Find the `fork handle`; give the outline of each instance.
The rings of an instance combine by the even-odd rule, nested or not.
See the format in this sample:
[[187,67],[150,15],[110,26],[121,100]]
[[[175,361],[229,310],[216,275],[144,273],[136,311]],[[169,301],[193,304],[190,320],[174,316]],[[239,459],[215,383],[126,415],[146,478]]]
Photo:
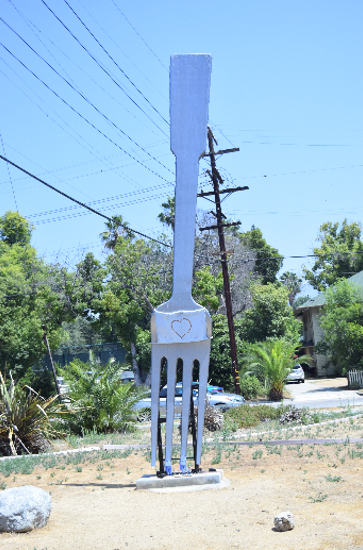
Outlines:
[[189,151],[185,149],[177,155],[176,162],[176,179],[175,212],[174,251],[173,278],[173,288],[171,301],[173,302],[174,307],[185,309],[188,303],[195,306],[195,302],[192,298],[191,294],[194,258],[195,227],[197,196],[199,160],[195,155],[195,151]]

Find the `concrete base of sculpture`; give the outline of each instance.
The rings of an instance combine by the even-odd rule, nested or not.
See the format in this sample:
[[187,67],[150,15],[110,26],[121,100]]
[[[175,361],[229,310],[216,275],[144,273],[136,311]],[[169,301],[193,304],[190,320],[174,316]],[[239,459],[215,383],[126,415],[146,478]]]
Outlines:
[[197,474],[181,474],[177,473],[171,476],[166,476],[162,478],[155,475],[145,475],[138,479],[136,483],[136,489],[148,490],[152,492],[178,492],[215,489],[221,489],[229,486],[230,482],[223,477],[223,470],[219,469],[218,470],[201,472]]

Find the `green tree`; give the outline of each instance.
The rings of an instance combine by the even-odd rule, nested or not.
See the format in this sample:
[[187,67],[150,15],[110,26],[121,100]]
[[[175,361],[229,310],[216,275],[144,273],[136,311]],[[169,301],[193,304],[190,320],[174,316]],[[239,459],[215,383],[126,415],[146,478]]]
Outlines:
[[289,289],[289,293],[288,298],[290,306],[292,306],[295,300],[296,295],[300,292],[301,289],[302,279],[292,272],[286,270],[280,277],[280,282],[284,285]]
[[251,343],[264,341],[267,338],[279,338],[284,337],[290,340],[294,341],[299,337],[300,331],[300,323],[294,318],[293,311],[288,302],[289,288],[282,286],[269,283],[266,285],[255,285],[252,290],[253,305],[250,309],[246,311],[243,317],[243,322],[240,326],[239,333],[241,339]]
[[116,246],[119,235],[131,236],[131,232],[128,228],[128,223],[123,221],[123,217],[121,215],[117,215],[112,217],[109,221],[105,222],[107,230],[100,234],[101,239],[104,243],[104,247],[110,250],[114,250]]
[[[28,371],[33,367],[39,364],[46,351],[43,341],[43,325],[45,325],[51,351],[57,348],[65,336],[63,323],[73,321],[79,316],[88,318],[91,306],[95,305],[103,289],[104,271],[92,254],[87,254],[83,261],[79,264],[74,272],[68,272],[64,266],[48,264],[38,257],[36,251],[29,243],[31,233],[27,220],[18,214],[8,213],[2,217],[3,239],[0,243],[0,370],[5,371],[12,370],[15,380],[25,377],[26,381],[33,380]],[[16,239],[11,231],[16,228]],[[38,379],[43,379],[39,374]]]
[[7,211],[0,219],[0,241],[10,246],[14,244],[23,245],[29,245],[34,227],[28,220],[17,212],[11,211]]
[[333,285],[341,278],[346,278],[359,271],[363,270],[363,241],[361,240],[362,224],[355,222],[349,225],[345,218],[340,228],[340,223],[326,222],[319,227],[319,234],[316,240],[321,243],[319,247],[314,248],[313,251],[317,258],[311,270],[304,267],[305,279],[316,289],[321,291],[329,286]]
[[[232,373],[232,368],[230,356],[230,343],[227,319],[223,314],[212,315],[212,334],[210,358],[209,374],[210,382],[214,385],[222,386],[227,391],[234,391],[234,385]],[[240,321],[236,321],[236,342],[238,354],[238,360],[241,358],[244,345],[239,336],[239,327]]]
[[95,301],[94,308],[99,326],[111,323],[124,346],[130,355],[136,383],[144,383],[149,372],[141,369],[137,359],[137,342],[139,329],[149,330],[151,315],[155,307],[169,298],[171,290],[171,257],[169,251],[164,251],[160,245],[147,244],[141,239],[133,239],[120,236],[113,254],[109,255],[106,261],[106,266],[108,277],[101,300]]
[[276,276],[279,270],[281,269],[283,261],[283,257],[279,255],[278,250],[268,245],[264,238],[261,230],[252,225],[251,230],[244,233],[240,233],[239,236],[243,244],[256,253],[257,258],[255,263],[254,270],[261,278],[262,284],[273,283],[276,281]]
[[163,207],[163,212],[159,213],[158,216],[159,220],[165,225],[172,228],[173,232],[174,231],[175,221],[175,197],[168,196],[167,201],[161,204],[162,209]]
[[325,298],[324,313],[320,317],[320,323],[324,331],[324,340],[318,343],[315,348],[317,352],[328,353],[329,362],[334,365],[337,374],[344,374],[349,368],[356,367],[363,368],[363,292],[362,288],[346,280],[342,280],[335,285],[324,292]]
[[205,307],[211,314],[216,313],[220,305],[220,301],[219,297],[223,290],[223,279],[222,272],[219,272],[215,278],[211,272],[209,266],[205,266],[195,273],[192,294],[195,301]]
[[46,351],[43,342],[43,333],[42,324],[47,323],[48,337],[51,349],[55,349],[60,342],[63,335],[60,317],[56,318],[56,313],[47,308],[52,306],[51,292],[46,283],[47,267],[37,256],[35,251],[30,245],[16,244],[3,244],[0,256],[0,368],[3,372],[12,369],[16,381],[23,376],[27,370],[37,363]]

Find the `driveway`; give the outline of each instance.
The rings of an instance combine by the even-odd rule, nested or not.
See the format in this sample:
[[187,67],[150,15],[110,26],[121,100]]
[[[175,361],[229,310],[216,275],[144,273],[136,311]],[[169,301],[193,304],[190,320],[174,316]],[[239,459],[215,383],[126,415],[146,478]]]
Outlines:
[[284,399],[284,402],[293,404],[298,407],[308,406],[313,408],[326,407],[349,406],[363,406],[363,396],[360,396],[356,391],[348,389],[346,378],[334,378],[336,379],[307,380],[302,384],[290,383],[286,385],[287,392],[292,397]]

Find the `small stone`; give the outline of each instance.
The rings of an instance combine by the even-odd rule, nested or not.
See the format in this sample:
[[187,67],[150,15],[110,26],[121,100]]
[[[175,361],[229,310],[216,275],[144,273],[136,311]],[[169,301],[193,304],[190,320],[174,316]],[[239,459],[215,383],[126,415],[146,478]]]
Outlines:
[[293,515],[288,511],[279,514],[274,518],[274,522],[275,528],[278,531],[286,531],[291,530],[295,527],[295,523]]
[[51,511],[51,497],[49,493],[40,488],[28,485],[4,490],[0,494],[0,532],[27,532],[37,528],[45,527]]

